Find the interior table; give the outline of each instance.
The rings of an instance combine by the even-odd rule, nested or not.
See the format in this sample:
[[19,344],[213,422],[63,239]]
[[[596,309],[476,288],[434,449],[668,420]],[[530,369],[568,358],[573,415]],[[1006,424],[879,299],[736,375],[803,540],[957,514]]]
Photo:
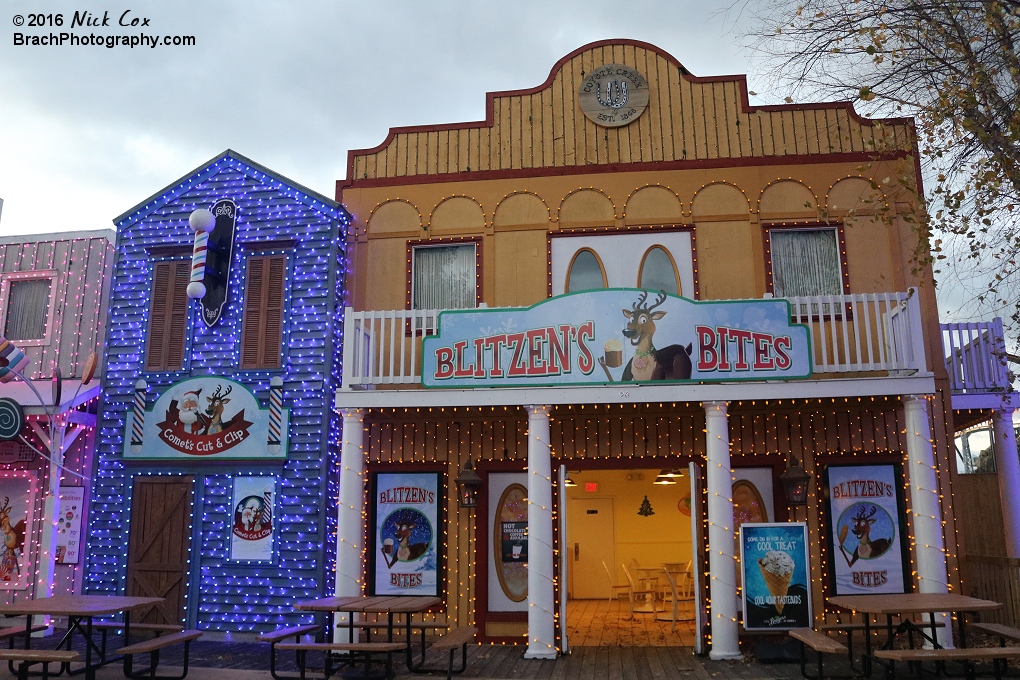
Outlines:
[[[864,626],[865,654],[862,660],[862,670],[867,677],[871,674],[871,615],[885,616],[887,636],[883,648],[891,648],[897,635],[903,632],[918,633],[936,648],[940,648],[936,633],[936,613],[948,612],[957,616],[960,647],[966,647],[965,614],[998,609],[1004,606],[1000,603],[952,593],[909,593],[904,594],[850,595],[829,597],[827,602],[831,605],[862,614]],[[929,614],[930,629],[926,630],[904,615],[917,614]],[[897,615],[903,615],[903,620],[894,630],[892,618]]]
[[[32,621],[35,616],[65,616],[69,619],[67,631],[58,643],[57,650],[64,646],[70,651],[74,631],[78,631],[86,641],[84,668],[71,670],[70,664],[62,664],[61,671],[70,674],[84,673],[87,680],[94,680],[96,668],[118,660],[123,657],[107,657],[104,650],[93,639],[93,618],[123,612],[124,634],[125,642],[129,637],[131,611],[141,607],[162,603],[164,598],[123,596],[85,595],[56,595],[51,597],[39,598],[0,605],[0,615],[15,616],[26,616],[25,648],[30,649]],[[12,673],[17,673],[10,662]]]
[[418,666],[414,665],[412,642],[412,614],[424,612],[440,604],[442,600],[438,597],[422,596],[355,596],[353,597],[334,597],[296,603],[295,608],[300,610],[348,614],[347,624],[350,635],[349,639],[353,641],[355,627],[354,614],[362,613],[387,614],[387,641],[392,642],[394,635],[394,617],[401,614],[405,616],[406,665],[412,672],[424,662],[424,648],[422,652],[422,659]]

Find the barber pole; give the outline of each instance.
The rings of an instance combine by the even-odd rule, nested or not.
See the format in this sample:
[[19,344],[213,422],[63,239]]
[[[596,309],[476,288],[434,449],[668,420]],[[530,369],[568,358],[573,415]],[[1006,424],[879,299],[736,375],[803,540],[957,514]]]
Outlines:
[[192,299],[202,299],[206,293],[204,282],[210,230],[215,226],[215,218],[209,210],[201,208],[192,212],[189,218],[189,225],[195,233],[190,282],[187,288],[187,296]]
[[141,452],[143,441],[143,433],[145,413],[144,413],[146,397],[147,383],[141,379],[135,383],[131,429],[130,445],[132,452],[136,454]]
[[279,376],[274,376],[270,382],[268,435],[267,438],[267,449],[269,453],[278,453],[280,449],[281,441],[282,402],[283,382]]

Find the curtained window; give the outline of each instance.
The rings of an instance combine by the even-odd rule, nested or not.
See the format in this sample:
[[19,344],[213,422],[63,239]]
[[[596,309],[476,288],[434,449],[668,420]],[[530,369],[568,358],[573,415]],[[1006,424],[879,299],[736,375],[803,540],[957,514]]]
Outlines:
[[46,328],[49,311],[52,278],[10,280],[5,319],[4,336],[12,341],[23,340],[43,340],[46,336]]
[[770,230],[770,245],[774,295],[779,298],[818,295],[843,295],[843,288],[836,229],[814,229],[810,230]]
[[476,285],[476,245],[472,244],[445,246],[426,246],[413,248],[412,291],[412,309],[455,309],[476,307],[477,298]]

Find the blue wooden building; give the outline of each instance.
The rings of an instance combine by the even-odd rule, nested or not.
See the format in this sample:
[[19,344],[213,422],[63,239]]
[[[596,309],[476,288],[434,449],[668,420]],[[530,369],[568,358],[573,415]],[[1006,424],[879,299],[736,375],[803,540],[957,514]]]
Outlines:
[[85,592],[164,597],[166,604],[135,615],[135,621],[177,623],[210,631],[258,631],[311,618],[294,615],[292,603],[332,591],[335,542],[336,464],[340,423],[331,402],[339,385],[345,263],[344,242],[350,215],[337,203],[228,150],[116,218],[117,233],[95,477]]

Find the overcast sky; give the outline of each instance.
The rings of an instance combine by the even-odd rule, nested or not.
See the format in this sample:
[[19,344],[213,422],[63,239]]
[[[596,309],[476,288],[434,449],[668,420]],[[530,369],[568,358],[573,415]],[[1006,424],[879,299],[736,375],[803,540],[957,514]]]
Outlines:
[[[557,59],[590,41],[621,37],[648,41],[669,51],[697,76],[748,72],[747,56],[711,3],[682,0],[545,2],[289,0],[285,2],[219,0],[123,1],[0,0],[0,198],[4,198],[0,234],[111,227],[111,219],[229,147],[323,194],[333,197],[335,180],[345,177],[347,150],[381,144],[389,127],[483,119],[486,91],[532,87],[543,82]],[[74,28],[75,33],[196,36],[193,47],[15,46],[14,32],[49,34],[49,30],[27,27],[30,13],[63,13],[65,33],[76,10],[101,18],[108,11],[110,28]],[[149,27],[121,28],[116,25],[125,9],[132,17],[149,18]],[[15,14],[26,17],[26,26],[15,27]]]
[[[631,38],[659,45],[698,76],[748,73],[750,89],[763,93],[757,102],[780,101],[785,93],[771,93],[755,74],[755,64],[722,11],[730,0],[532,1],[301,0],[242,2],[235,0],[86,0],[0,0],[0,235],[112,228],[112,219],[229,147],[311,189],[333,197],[335,181],[345,177],[347,150],[381,144],[389,127],[484,119],[485,92],[539,86],[559,58],[588,42],[611,38]],[[195,36],[194,47],[15,46],[15,34],[48,35],[52,29],[27,26],[34,13],[48,20],[62,13],[64,24],[51,31],[100,36]],[[70,27],[76,11],[110,23],[109,27]],[[943,290],[943,317],[960,315]],[[117,26],[126,11],[126,21],[148,19],[149,26]]]

